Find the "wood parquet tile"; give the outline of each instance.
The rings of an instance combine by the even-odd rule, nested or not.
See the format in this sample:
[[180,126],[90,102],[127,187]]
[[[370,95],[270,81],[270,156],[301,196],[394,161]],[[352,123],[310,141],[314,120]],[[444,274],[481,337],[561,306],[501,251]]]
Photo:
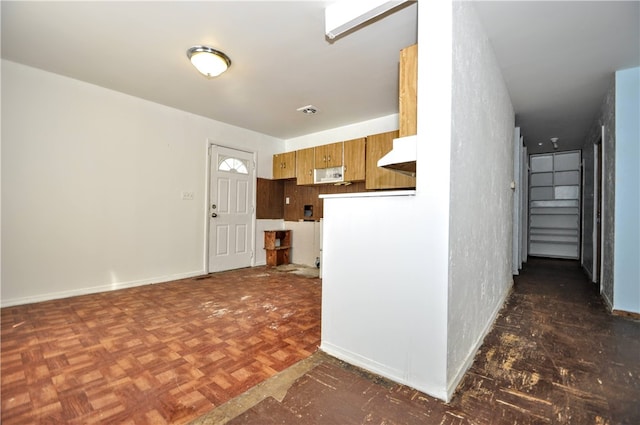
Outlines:
[[315,352],[320,344],[320,322],[321,284],[319,279],[260,267],[213,274],[203,277],[1,309],[1,420],[3,424],[146,424],[185,423],[223,403]]
[[[312,366],[287,385],[285,395],[260,394],[255,404],[229,417],[215,413],[223,407],[195,421],[193,425],[253,425],[276,424],[298,425],[425,424],[452,425],[640,425],[640,321],[614,315],[607,311],[595,285],[588,281],[576,261],[530,258],[521,274],[516,276],[513,290],[450,402],[445,403],[409,387],[392,382],[339,361],[319,351],[306,361]],[[264,383],[277,388],[275,380],[286,375],[287,370]],[[250,399],[251,389],[243,398]]]

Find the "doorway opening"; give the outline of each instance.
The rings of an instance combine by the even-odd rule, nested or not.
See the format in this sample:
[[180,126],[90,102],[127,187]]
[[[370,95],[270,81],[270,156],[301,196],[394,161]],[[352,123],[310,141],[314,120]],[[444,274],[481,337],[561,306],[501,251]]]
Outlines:
[[529,240],[528,255],[533,256],[570,259],[579,259],[580,253],[580,238],[581,151],[570,151],[546,154],[530,155],[529,198]]

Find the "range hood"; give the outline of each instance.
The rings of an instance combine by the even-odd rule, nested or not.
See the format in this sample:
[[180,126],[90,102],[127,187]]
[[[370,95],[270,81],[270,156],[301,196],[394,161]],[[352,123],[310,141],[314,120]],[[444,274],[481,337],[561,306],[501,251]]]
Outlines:
[[415,135],[393,139],[393,146],[391,151],[377,161],[378,167],[382,167],[408,175],[412,176],[416,176],[416,156],[417,136]]

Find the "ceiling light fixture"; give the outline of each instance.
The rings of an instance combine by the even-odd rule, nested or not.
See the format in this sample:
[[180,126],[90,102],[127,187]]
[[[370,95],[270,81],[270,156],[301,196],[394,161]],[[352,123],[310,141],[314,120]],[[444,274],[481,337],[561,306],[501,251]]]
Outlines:
[[207,46],[198,45],[192,47],[187,50],[187,56],[197,70],[208,78],[216,77],[226,71],[231,64],[230,58],[224,53]]
[[554,137],[550,138],[550,140],[552,144],[554,149],[558,149],[558,145],[557,143],[558,139],[557,137]]

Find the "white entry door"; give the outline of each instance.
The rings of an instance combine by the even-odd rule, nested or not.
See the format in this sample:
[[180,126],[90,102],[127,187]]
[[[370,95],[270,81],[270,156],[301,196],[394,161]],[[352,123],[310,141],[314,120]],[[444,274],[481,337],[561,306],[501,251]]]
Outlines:
[[248,152],[241,151],[216,145],[211,145],[210,152],[210,180],[209,213],[208,272],[214,272],[252,266],[254,231],[254,190],[255,174],[253,154]]

